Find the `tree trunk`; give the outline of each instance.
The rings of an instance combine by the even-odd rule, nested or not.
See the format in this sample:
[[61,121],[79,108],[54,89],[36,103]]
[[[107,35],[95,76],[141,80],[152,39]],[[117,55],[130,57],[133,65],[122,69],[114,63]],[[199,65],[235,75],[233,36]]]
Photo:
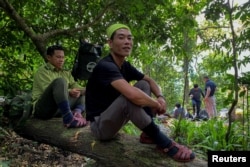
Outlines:
[[81,128],[67,129],[64,127],[62,125],[61,119],[57,118],[45,121],[34,119],[29,119],[21,129],[15,131],[20,135],[33,140],[44,143],[52,145],[63,149],[69,151],[83,155],[96,160],[96,166],[107,167],[136,167],[134,166],[143,167],[163,167],[161,166],[170,167],[180,167],[202,167],[207,166],[207,162],[197,159],[197,157],[194,161],[187,163],[182,163],[176,162],[167,156],[161,153],[157,152],[155,145],[141,144],[138,136],[133,136],[122,133],[115,139],[111,141],[99,141],[94,138],[91,133],[89,126]]

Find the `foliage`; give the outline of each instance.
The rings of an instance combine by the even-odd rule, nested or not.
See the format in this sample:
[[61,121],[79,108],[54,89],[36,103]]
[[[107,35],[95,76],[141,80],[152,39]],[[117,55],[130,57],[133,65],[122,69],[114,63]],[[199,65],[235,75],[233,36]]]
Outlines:
[[[101,1],[97,0],[91,1],[87,0],[84,4],[79,1],[64,1],[64,4],[59,0],[45,2],[41,0],[35,2],[31,1],[20,2],[16,1],[0,0],[0,6],[2,9],[0,16],[0,33],[1,43],[0,55],[7,55],[8,58],[2,61],[7,64],[0,67],[0,75],[6,80],[3,84],[4,94],[9,94],[8,90],[19,89],[17,84],[20,80],[15,76],[20,72],[20,77],[23,72],[19,69],[13,73],[13,76],[6,77],[1,75],[6,67],[10,67],[11,62],[5,61],[13,55],[19,59],[25,55],[27,64],[22,69],[31,69],[28,76],[26,74],[26,81],[32,83],[32,74],[43,61],[41,58],[44,54],[47,45],[56,44],[62,44],[66,49],[67,60],[65,65],[67,69],[71,69],[79,45],[78,41],[83,38],[92,43],[105,43],[105,28],[110,24],[116,22],[122,22],[129,25],[135,38],[134,43],[135,46],[132,55],[133,63],[156,80],[162,88],[164,94],[169,101],[170,109],[177,101],[181,101],[183,97],[183,92],[186,82],[186,77],[187,71],[194,84],[197,79],[201,85],[201,71],[197,70],[194,71],[192,65],[184,69],[184,62],[190,63],[195,59],[201,57],[201,52],[211,49],[216,43],[215,52],[222,47],[218,46],[225,40],[231,40],[223,35],[223,30],[219,27],[212,32],[206,30],[215,25],[213,23],[205,24],[201,27],[194,18],[205,8],[205,15],[211,14],[218,15],[219,10],[213,10],[220,7],[221,2],[199,1],[199,4],[195,1],[165,1],[153,0],[147,1],[143,0],[131,1],[115,1],[109,0]],[[214,72],[221,67],[220,71],[224,73],[232,65],[225,56],[224,58],[218,61],[219,68],[215,69],[209,63],[206,67],[204,73],[208,71]],[[236,19],[240,19],[247,27],[248,23],[246,11],[249,6],[245,5],[235,8]],[[244,38],[244,34],[249,34],[247,29],[243,29],[242,34],[238,38],[243,41],[248,39]],[[32,84],[26,85],[20,82],[20,89],[30,88]],[[201,45],[196,47],[197,36],[201,37],[202,41]],[[243,42],[242,45],[246,50],[246,46]],[[231,47],[225,44],[226,49]],[[245,65],[246,60],[240,63]],[[13,10],[14,15],[8,10]],[[14,8],[8,8],[9,4]],[[225,9],[222,14],[226,14]],[[225,66],[224,62],[228,62]],[[18,63],[15,67],[19,67]]]
[[[193,121],[186,119],[179,119],[181,120],[175,119],[171,120],[170,127],[170,132],[169,136],[178,142],[188,146],[194,149],[194,151],[198,153],[202,158],[206,159],[207,151],[246,151],[250,149],[250,145],[247,143],[250,139],[250,132],[245,123],[245,125],[238,121],[233,122],[230,137],[230,139],[227,143],[226,139],[226,135],[228,126],[228,119],[214,118],[207,121]],[[130,121],[123,129],[124,132],[129,134],[138,136],[140,134],[140,130],[137,128]],[[159,122],[157,122],[157,119],[155,119],[157,124],[162,124]]]
[[[128,134],[138,136],[141,132],[141,130],[136,127],[130,120],[124,127],[123,125],[122,131]],[[154,118],[154,122],[159,125],[161,125],[161,122],[156,118]]]
[[180,96],[183,89],[183,81],[182,77],[183,77],[181,72],[179,72],[179,68],[173,61],[171,56],[168,56],[164,49],[156,42],[152,42],[151,44],[145,43],[139,43],[137,48],[133,55],[132,55],[127,59],[133,64],[137,67],[144,73],[153,78],[160,86],[164,96],[168,98],[167,99],[169,104],[169,109],[173,108],[175,103],[181,101],[182,97]]
[[133,123],[129,121],[122,129],[125,133],[132,135],[136,135],[137,136],[140,132],[140,131]]
[[[230,4],[231,0],[216,0],[202,1],[186,0],[181,1],[165,0],[138,0],[134,1],[120,0],[87,0],[83,1],[75,0],[67,1],[55,0],[20,1],[10,0],[0,0],[0,95],[9,95],[13,96],[24,90],[30,90],[32,86],[32,76],[39,66],[44,63],[46,47],[53,44],[62,44],[65,48],[66,61],[65,67],[70,70],[79,45],[79,39],[85,39],[90,42],[102,44],[106,42],[105,30],[108,25],[119,21],[130,26],[134,37],[134,49],[129,60],[143,72],[155,79],[162,89],[163,94],[167,97],[168,109],[173,108],[175,103],[185,100],[185,91],[190,85],[188,80],[190,79],[192,84],[197,83],[203,88],[202,76],[207,73],[218,86],[216,94],[218,108],[228,108],[231,104],[238,103],[238,69],[250,62],[249,54],[250,24],[249,14],[250,2],[241,5]],[[221,149],[225,144],[221,136],[213,134],[215,129],[208,129],[216,126],[220,127],[219,131],[224,135],[225,124],[221,120],[204,122],[197,126],[192,122],[185,122],[183,119],[177,132],[181,135],[178,140],[192,144],[196,144],[204,150],[215,149]],[[235,123],[232,124],[229,144],[226,149],[239,149],[235,146],[243,140],[240,133],[236,134],[240,129],[236,129]],[[125,127],[125,131],[132,134],[138,133],[134,129]],[[204,21],[199,23],[195,17],[204,15]],[[228,70],[233,68],[235,74],[228,74]],[[217,145],[211,140],[220,141]],[[189,127],[196,130],[191,133]],[[237,136],[238,140],[233,135]]]
[[10,121],[11,126],[14,128],[19,128],[20,125],[21,127],[30,116],[32,111],[32,106],[33,108],[31,97],[31,91],[26,91],[28,92],[22,92],[19,94],[13,97],[9,96],[6,96],[5,99],[3,109],[4,107],[3,115],[9,119]]
[[239,78],[239,83],[242,85],[246,85],[248,88],[250,85],[250,72],[247,72],[243,73],[242,77]]
[[0,63],[1,61],[0,70],[0,75],[1,79],[0,82],[0,86],[1,94],[4,95],[8,95],[13,96],[15,95],[22,90],[30,90],[32,86],[32,82],[33,70],[36,66],[35,61],[34,59],[29,56],[31,56],[30,54],[22,53],[22,51],[23,51],[21,46],[13,46],[13,48],[10,48],[3,50],[0,53]]
[[246,133],[244,129],[244,125],[240,122],[236,121],[232,123],[232,127],[230,135],[230,139],[227,143],[226,138],[227,129],[228,124],[228,120],[220,119],[211,119],[207,121],[195,122],[186,119],[176,120],[173,121],[172,130],[171,136],[177,141],[188,145],[196,150],[202,151],[202,155],[206,155],[207,151],[236,151],[249,150],[250,148],[247,142],[250,138],[250,136],[245,136]]

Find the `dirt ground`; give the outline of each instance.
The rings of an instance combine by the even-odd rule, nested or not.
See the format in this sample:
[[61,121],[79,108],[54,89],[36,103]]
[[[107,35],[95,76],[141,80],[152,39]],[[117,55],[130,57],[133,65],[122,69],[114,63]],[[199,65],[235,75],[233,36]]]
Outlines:
[[0,167],[83,167],[94,166],[95,162],[91,159],[81,155],[62,150],[62,149],[45,144],[26,139],[16,134],[12,129],[8,127],[8,122],[3,117],[0,121]]

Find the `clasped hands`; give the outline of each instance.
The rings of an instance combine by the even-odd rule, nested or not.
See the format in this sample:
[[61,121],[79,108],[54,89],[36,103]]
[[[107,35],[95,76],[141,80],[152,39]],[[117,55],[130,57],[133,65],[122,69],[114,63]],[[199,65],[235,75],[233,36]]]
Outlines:
[[165,99],[161,98],[157,98],[158,106],[157,108],[153,109],[156,114],[160,115],[165,113],[166,111],[166,103]]

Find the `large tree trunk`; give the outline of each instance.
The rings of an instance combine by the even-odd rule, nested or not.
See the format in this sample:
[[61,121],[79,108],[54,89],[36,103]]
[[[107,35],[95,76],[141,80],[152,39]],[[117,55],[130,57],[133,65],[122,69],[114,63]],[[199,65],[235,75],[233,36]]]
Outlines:
[[186,167],[203,167],[208,165],[205,161],[199,160],[197,158],[193,161],[188,163],[180,163],[176,162],[167,156],[161,153],[157,152],[155,145],[141,144],[138,136],[132,136],[122,133],[115,139],[111,141],[99,141],[94,138],[91,133],[89,125],[82,128],[68,129],[62,126],[61,119],[55,119],[57,118],[46,121],[32,119],[28,120],[24,126],[20,129],[15,131],[20,135],[25,137],[31,139],[58,147],[63,149],[69,151],[83,155],[93,159],[97,161],[96,166],[107,167],[105,166],[114,167],[148,167],[146,166],[155,167],[171,167],[175,166],[177,167],[181,166]]

